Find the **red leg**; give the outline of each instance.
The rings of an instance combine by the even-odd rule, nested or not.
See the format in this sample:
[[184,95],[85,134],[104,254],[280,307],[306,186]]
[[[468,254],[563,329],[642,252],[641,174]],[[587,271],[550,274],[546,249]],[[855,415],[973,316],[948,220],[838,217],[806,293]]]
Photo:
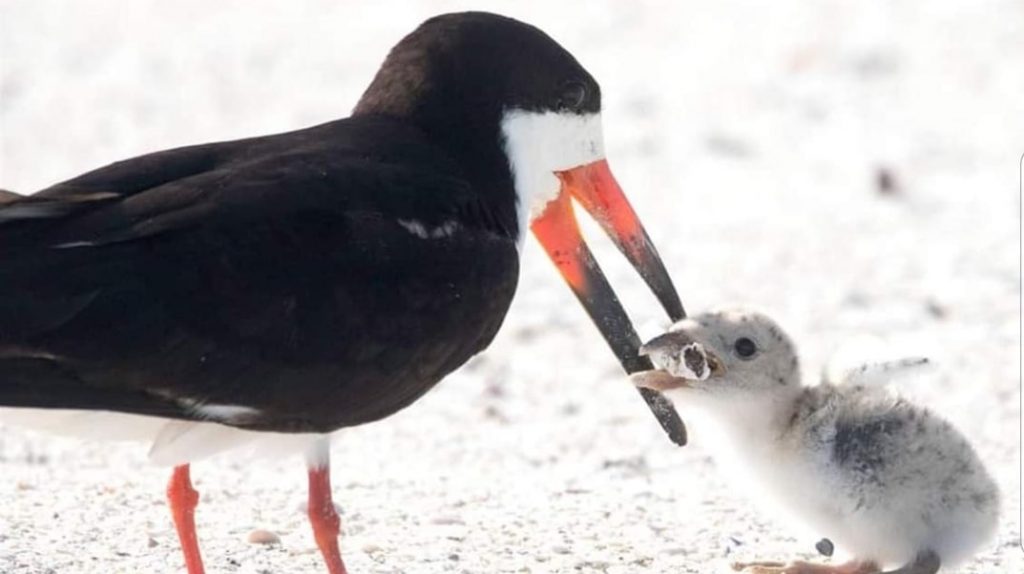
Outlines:
[[340,530],[340,519],[334,507],[331,494],[329,463],[326,441],[317,446],[317,456],[310,456],[308,465],[309,487],[308,513],[316,541],[326,563],[330,574],[347,574],[338,545],[338,537]]
[[205,574],[198,544],[194,521],[194,510],[198,502],[198,494],[193,488],[190,480],[189,465],[185,464],[175,467],[167,489],[168,500],[184,556],[188,574]]

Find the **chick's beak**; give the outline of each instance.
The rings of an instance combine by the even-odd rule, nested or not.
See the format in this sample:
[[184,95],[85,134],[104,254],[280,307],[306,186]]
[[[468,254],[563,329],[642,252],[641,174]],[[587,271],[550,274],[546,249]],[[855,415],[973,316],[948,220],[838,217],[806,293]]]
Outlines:
[[[664,369],[657,368],[652,370],[634,373],[630,375],[631,380],[636,387],[643,389],[648,389],[660,392],[676,389],[693,387],[695,381],[700,380],[677,376]],[[725,373],[725,369],[720,360],[711,353],[707,356],[711,379],[721,376]]]
[[727,371],[722,360],[683,328],[676,329],[657,337],[640,347],[639,352],[642,356],[648,357],[657,368],[654,370],[632,374],[631,378],[636,387],[662,391],[695,386],[698,382],[721,377]]
[[[653,366],[648,359],[637,354],[640,341],[628,317],[580,233],[572,202],[573,198],[592,215],[649,286],[673,321],[685,316],[681,302],[660,258],[643,227],[611,172],[606,159],[556,173],[561,183],[559,195],[547,204],[543,213],[532,222],[531,229],[604,337],[627,373],[651,370]],[[669,401],[652,389],[641,389],[641,394],[672,440],[681,445],[686,443],[685,427]]]
[[685,388],[690,386],[686,378],[676,377],[664,370],[658,369],[631,374],[630,377],[634,385],[641,389],[648,389],[660,392],[681,388]]

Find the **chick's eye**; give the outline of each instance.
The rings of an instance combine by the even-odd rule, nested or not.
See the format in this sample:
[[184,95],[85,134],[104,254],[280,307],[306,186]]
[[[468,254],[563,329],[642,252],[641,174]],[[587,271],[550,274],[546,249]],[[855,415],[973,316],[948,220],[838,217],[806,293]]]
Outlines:
[[564,85],[561,90],[558,101],[558,109],[565,110],[575,111],[581,108],[587,96],[587,90],[584,84],[576,81],[571,81]]
[[743,337],[736,340],[734,344],[734,350],[739,357],[745,359],[750,359],[757,353],[757,346],[754,341],[746,337]]

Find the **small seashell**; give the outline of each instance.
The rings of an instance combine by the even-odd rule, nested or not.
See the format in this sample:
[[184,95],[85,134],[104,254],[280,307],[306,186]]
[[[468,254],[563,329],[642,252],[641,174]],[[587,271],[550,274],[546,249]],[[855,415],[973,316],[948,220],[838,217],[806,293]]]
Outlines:
[[275,544],[280,543],[280,537],[275,533],[267,530],[259,529],[255,529],[250,532],[247,537],[248,542],[254,544]]

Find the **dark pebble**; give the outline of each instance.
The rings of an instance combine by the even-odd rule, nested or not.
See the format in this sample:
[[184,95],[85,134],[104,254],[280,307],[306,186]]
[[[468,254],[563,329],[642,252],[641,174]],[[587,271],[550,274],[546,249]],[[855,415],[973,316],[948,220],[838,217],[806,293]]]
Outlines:
[[823,555],[829,557],[833,556],[834,550],[834,545],[828,538],[824,538],[816,543],[815,547],[818,552]]

